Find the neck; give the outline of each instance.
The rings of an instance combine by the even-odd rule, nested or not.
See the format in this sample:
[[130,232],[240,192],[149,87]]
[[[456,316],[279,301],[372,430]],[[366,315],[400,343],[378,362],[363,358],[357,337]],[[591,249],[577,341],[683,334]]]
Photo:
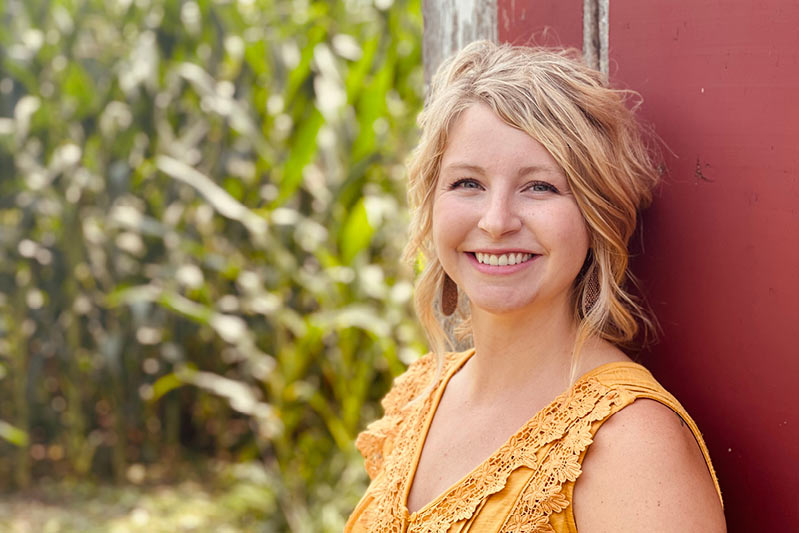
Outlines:
[[576,329],[569,301],[548,303],[535,309],[497,315],[473,307],[472,313],[472,330],[475,347],[475,356],[468,362],[471,388],[476,396],[487,397],[511,390],[523,390],[527,387],[545,387],[558,393],[568,386],[572,352],[576,336]]

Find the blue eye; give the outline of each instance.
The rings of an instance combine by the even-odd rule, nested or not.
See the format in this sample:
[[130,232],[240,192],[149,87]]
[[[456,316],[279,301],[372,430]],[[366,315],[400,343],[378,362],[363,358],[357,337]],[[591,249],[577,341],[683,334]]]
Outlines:
[[461,179],[454,182],[449,186],[450,190],[459,188],[466,189],[476,189],[480,188],[480,184],[476,180],[469,178]]
[[552,192],[557,193],[558,191],[556,187],[551,184],[546,182],[537,181],[529,184],[528,190],[535,192]]

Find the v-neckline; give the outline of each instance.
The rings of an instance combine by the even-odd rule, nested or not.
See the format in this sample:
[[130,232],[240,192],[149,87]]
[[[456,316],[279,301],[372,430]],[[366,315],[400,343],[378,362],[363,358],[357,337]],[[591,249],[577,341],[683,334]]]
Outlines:
[[415,511],[411,512],[408,507],[408,499],[415,480],[423,450],[434,418],[444,393],[451,379],[475,353],[475,348],[466,351],[463,356],[455,361],[442,377],[438,384],[426,413],[424,423],[415,444],[413,458],[409,466],[409,470],[400,493],[402,498],[400,506],[406,520],[413,521],[416,516],[426,512],[437,505],[456,489],[493,459],[514,439],[524,432],[526,428],[544,412],[570,393],[577,385],[595,375],[615,366],[642,366],[637,363],[630,361],[617,361],[602,364],[584,373],[565,389],[530,417],[495,450],[442,492]]

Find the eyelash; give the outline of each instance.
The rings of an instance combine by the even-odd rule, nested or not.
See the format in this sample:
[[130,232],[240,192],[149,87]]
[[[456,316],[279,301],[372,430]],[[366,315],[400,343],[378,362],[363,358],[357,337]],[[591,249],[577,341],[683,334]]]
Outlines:
[[461,179],[457,180],[449,185],[448,189],[451,190],[462,188],[462,185],[467,184],[479,185],[477,181],[471,179],[465,178],[467,179]]
[[[449,190],[455,190],[453,189],[463,188],[462,186],[466,184],[470,184],[479,186],[480,185],[476,180],[469,178],[456,180],[456,181],[449,185]],[[535,181],[530,183],[529,183],[525,190],[531,189],[537,186],[542,186],[546,188],[549,192],[557,193],[559,192],[555,186],[549,183],[541,181]],[[535,192],[545,192],[543,191],[532,191]]]

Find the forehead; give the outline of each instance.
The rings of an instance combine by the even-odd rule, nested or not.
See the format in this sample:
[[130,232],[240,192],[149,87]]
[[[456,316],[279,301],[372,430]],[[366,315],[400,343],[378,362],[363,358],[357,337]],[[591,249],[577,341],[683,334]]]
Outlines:
[[484,104],[473,104],[463,111],[450,129],[446,148],[442,157],[441,168],[442,175],[459,167],[472,167],[484,169],[494,174],[517,174],[520,169],[535,168],[561,174],[560,167],[550,153],[535,139],[527,133],[507,124],[490,108]]

